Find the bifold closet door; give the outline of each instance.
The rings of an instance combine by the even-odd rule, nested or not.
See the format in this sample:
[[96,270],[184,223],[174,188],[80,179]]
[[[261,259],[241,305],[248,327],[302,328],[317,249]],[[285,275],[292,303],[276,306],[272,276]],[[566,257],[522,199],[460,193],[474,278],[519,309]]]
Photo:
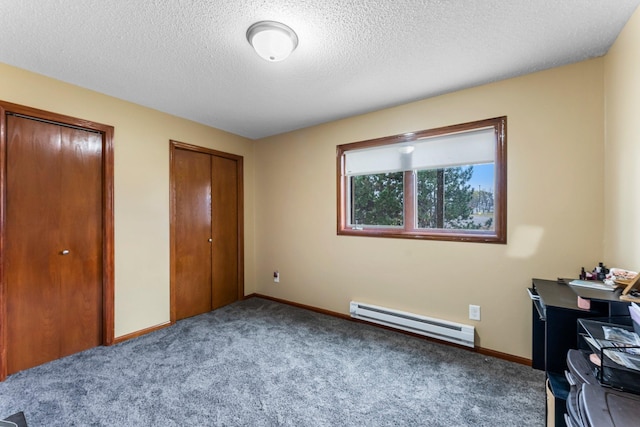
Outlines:
[[212,261],[213,289],[212,303],[214,309],[229,304],[238,300],[238,287],[239,281],[238,272],[238,196],[237,161],[219,156],[211,156],[212,172],[212,230],[213,242]]
[[176,320],[201,314],[237,301],[239,297],[239,200],[240,189],[238,160],[200,151],[176,148],[173,154],[174,207],[175,211],[174,228],[174,270],[175,314]]
[[97,133],[19,116],[7,116],[5,252],[4,276],[6,285],[7,329],[7,370],[9,374],[100,345],[102,341],[102,246],[102,136]]
[[188,150],[176,149],[174,153],[174,183],[176,216],[175,221],[175,268],[176,316],[177,320],[212,311],[212,241],[211,218],[211,156],[207,154]]

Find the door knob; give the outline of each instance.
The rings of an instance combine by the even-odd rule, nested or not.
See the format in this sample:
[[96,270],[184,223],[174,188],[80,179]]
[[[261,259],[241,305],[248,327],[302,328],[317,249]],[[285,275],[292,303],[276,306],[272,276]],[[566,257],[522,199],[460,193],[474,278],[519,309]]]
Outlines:
[[62,250],[61,253],[62,255],[66,255],[70,253],[70,251],[68,250]]
[[210,238],[209,237],[208,242],[212,242],[212,238]]

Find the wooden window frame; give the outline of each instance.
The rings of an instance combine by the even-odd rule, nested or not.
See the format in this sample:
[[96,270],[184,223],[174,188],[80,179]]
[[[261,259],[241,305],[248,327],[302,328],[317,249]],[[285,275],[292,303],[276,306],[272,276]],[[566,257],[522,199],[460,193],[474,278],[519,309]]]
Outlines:
[[[337,146],[337,235],[452,241],[507,244],[507,139],[506,134],[507,116],[494,118],[415,132],[344,144]],[[352,150],[409,142],[424,138],[450,134],[493,127],[496,137],[495,157],[494,230],[429,229],[421,229],[414,226],[415,220],[416,201],[414,197],[416,184],[415,171],[404,171],[404,212],[405,216],[404,227],[385,227],[381,226],[369,227],[354,227],[348,223],[349,211],[348,188],[350,179],[345,170],[345,153]]]

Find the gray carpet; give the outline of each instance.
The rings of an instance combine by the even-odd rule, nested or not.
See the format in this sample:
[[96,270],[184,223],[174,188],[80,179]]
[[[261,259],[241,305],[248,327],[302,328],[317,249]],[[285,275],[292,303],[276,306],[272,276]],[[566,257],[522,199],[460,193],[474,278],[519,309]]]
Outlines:
[[0,386],[0,419],[15,412],[24,411],[30,427],[45,426],[435,426],[544,426],[544,374],[528,367],[398,333],[253,297],[204,315],[181,321],[171,327],[110,347],[100,347],[9,376]]

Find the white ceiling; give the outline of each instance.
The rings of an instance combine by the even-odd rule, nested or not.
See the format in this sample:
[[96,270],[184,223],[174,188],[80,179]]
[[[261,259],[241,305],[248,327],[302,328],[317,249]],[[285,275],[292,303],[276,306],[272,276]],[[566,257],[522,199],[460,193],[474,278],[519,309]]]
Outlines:
[[[638,5],[638,0],[207,0],[0,0],[0,62],[9,64],[254,139],[404,103],[605,54]],[[246,40],[246,29],[259,20],[277,20],[294,28],[300,40],[297,48],[287,60],[273,64],[258,57]]]

